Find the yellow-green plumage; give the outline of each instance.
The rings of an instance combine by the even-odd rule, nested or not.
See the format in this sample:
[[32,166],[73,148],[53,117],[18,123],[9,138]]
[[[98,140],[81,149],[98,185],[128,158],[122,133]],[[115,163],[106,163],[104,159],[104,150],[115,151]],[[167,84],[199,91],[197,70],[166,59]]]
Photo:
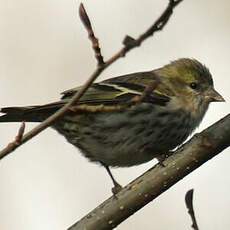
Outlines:
[[[207,68],[197,61],[192,59],[180,59],[160,68],[152,71],[135,73],[109,79],[100,83],[96,83],[92,85],[77,105],[73,106],[67,114],[53,125],[53,128],[66,137],[68,141],[80,149],[84,155],[92,161],[98,162],[108,166],[117,166],[122,167],[136,165],[150,160],[171,150],[182,143],[200,123],[211,101],[223,101],[223,99],[214,89],[211,75]],[[61,101],[41,106],[3,108],[1,112],[6,113],[0,118],[0,122],[15,122],[24,120],[29,122],[42,121],[52,114],[69,101],[74,94],[80,87],[65,91]],[[155,82],[158,82],[152,92],[148,93],[144,99],[138,102],[136,98],[141,97],[146,88]]]

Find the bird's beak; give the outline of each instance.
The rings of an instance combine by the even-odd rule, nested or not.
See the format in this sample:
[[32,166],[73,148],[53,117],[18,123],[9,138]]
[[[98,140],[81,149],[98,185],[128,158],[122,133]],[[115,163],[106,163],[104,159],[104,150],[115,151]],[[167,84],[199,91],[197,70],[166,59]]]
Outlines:
[[225,102],[225,99],[213,88],[211,88],[206,92],[205,97],[209,102]]

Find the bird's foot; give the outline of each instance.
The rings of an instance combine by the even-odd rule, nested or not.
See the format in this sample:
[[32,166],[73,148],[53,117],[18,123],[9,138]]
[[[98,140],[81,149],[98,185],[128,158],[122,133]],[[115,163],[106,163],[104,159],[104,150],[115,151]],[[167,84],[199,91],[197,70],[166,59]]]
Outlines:
[[116,194],[118,193],[122,190],[122,186],[118,183],[115,181],[114,182],[114,187],[111,189],[114,196],[118,195]]
[[111,178],[114,185],[113,189],[112,187],[112,192],[115,197],[116,197],[116,194],[121,191],[122,187],[115,179],[112,173],[109,168],[109,166],[108,166],[102,162],[100,163],[104,166],[110,177]]

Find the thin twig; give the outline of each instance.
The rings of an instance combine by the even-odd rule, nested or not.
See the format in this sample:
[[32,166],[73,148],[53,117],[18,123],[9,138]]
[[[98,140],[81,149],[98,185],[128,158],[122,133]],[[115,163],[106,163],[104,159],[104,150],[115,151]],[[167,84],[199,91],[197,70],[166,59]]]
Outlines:
[[9,143],[7,147],[10,148],[15,147],[13,146],[18,147],[16,146],[20,145],[21,141],[22,141],[23,135],[25,131],[25,122],[22,122],[17,134],[14,141],[10,143]]
[[17,144],[21,144],[20,143],[23,137],[25,130],[25,123],[24,120],[21,124],[21,125],[18,131],[18,135],[15,137],[15,141]]
[[147,31],[142,34],[136,39],[135,39],[128,35],[125,37],[123,41],[124,47],[113,56],[109,59],[106,61],[106,65],[109,65],[116,61],[118,59],[125,56],[127,52],[134,48],[139,47],[142,43],[143,41],[152,36],[157,32],[162,30],[165,26],[173,13],[174,8],[181,2],[184,0],[169,0],[169,2],[166,8],[160,16],[154,23],[151,27],[147,29]]
[[81,2],[79,9],[79,14],[80,18],[84,25],[88,33],[88,36],[90,40],[92,43],[92,47],[94,51],[96,60],[97,60],[98,64],[98,66],[101,66],[105,64],[104,61],[103,56],[102,56],[100,48],[98,39],[95,37],[93,29],[89,18],[83,4]]
[[[90,86],[101,73],[103,71],[109,66],[113,63],[120,58],[125,56],[127,52],[136,47],[141,45],[144,40],[151,36],[156,32],[163,29],[172,14],[174,9],[182,0],[170,0],[165,10],[152,26],[136,40],[130,37],[126,37],[123,43],[124,44],[123,48],[114,55],[103,64],[102,65],[102,60],[97,59],[99,63],[96,70],[92,74],[83,86],[73,97],[68,103],[51,116],[49,117],[40,124],[30,131],[25,134],[22,139],[19,145],[9,145],[0,151],[0,159],[2,159],[21,145],[25,143],[38,134],[53,124],[56,120],[61,118],[65,113],[69,111],[69,108],[73,105],[77,104],[77,103]],[[84,18],[87,14],[82,13],[82,9],[83,9],[80,5],[81,11],[82,20],[86,28],[88,28],[88,30],[92,30],[92,25],[90,28],[90,22],[88,16]],[[99,52],[98,50],[94,52]]]
[[157,80],[157,77],[156,80],[146,87],[142,94],[139,96],[134,97],[131,102],[132,104],[132,102],[139,103],[143,102],[146,98],[147,100],[147,97],[151,95],[154,90],[156,89],[160,82],[160,80]]
[[187,192],[185,196],[185,200],[186,206],[188,210],[188,212],[192,220],[192,224],[191,227],[195,230],[199,230],[199,227],[198,227],[196,219],[194,210],[193,205],[193,196],[194,190],[192,189],[188,191]]
[[155,166],[126,186],[117,194],[115,199],[114,195],[105,201],[68,229],[69,230],[80,230],[84,229],[91,230],[109,230],[114,228],[118,225],[161,194],[204,163],[222,151],[230,146],[230,114],[229,114],[202,132],[193,136],[193,138],[186,143],[170,156],[164,160],[163,165],[159,164]]

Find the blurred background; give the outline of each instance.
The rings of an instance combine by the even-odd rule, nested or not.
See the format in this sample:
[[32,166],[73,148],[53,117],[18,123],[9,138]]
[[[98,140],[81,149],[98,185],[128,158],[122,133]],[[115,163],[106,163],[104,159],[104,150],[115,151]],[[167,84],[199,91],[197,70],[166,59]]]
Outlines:
[[[95,68],[95,59],[85,30],[78,16],[78,7],[81,1],[65,0],[0,0],[0,107],[20,105],[42,104],[57,100],[61,91],[83,84]],[[64,138],[50,128],[39,135],[0,162],[0,230],[64,230],[111,195],[111,181],[103,168],[89,162],[72,146],[66,142]],[[214,79],[216,89],[223,95],[227,103],[213,103],[197,132],[201,131],[228,113],[230,109],[230,71],[229,67],[230,51],[230,1],[226,0],[215,1],[203,0],[184,0],[177,8],[165,29],[148,40],[140,47],[130,52],[125,59],[121,59],[109,68],[100,76],[99,80],[128,73],[154,69],[180,57],[194,57],[209,67]],[[184,204],[184,195],[188,189],[195,188],[194,205],[200,229],[211,230],[221,230],[230,229],[229,209],[230,205],[230,175],[229,171],[230,153],[229,148],[185,178],[116,228],[120,230],[153,229],[163,230],[172,229],[182,230],[190,229],[191,221]],[[100,40],[103,55],[106,59],[120,49],[122,40],[126,34],[136,37],[148,28],[161,13],[167,4],[168,0],[115,0],[82,0],[91,19],[96,35]],[[125,185],[151,167],[155,161],[136,167],[112,170],[118,181]],[[15,136],[20,124],[0,124],[0,148],[6,146]],[[30,130],[35,124],[26,124],[26,131]]]

